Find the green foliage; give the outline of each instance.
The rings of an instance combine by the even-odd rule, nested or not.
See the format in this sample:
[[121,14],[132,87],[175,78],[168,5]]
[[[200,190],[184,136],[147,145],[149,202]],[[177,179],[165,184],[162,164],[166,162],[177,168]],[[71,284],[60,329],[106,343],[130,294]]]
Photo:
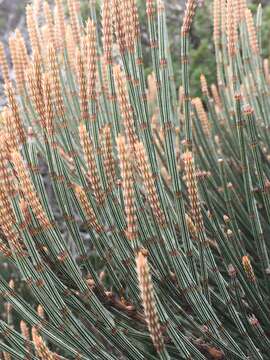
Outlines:
[[192,94],[197,97],[200,93],[200,78],[201,74],[204,74],[209,82],[210,83],[216,83],[216,75],[213,69],[215,66],[215,62],[213,59],[213,49],[210,44],[210,40],[202,38],[200,45],[196,48],[191,50],[191,58],[190,62],[191,64],[190,68],[191,78],[191,84]]
[[190,82],[193,96],[199,96],[200,92],[200,75],[203,74],[207,77],[209,84],[216,83],[216,74],[214,70],[216,65],[215,62],[214,50],[212,38],[212,23],[210,20],[212,16],[212,2],[208,1],[205,1],[202,6],[197,9],[195,18],[194,19],[193,28],[191,34],[190,68]]
[[[142,59],[142,45],[136,26],[136,11],[133,1],[107,1],[103,3],[103,20],[95,3],[89,2],[91,20],[84,29],[79,17],[77,22],[72,0],[68,3],[72,33],[67,44],[63,32],[58,30],[51,44],[41,44],[37,38],[36,19],[28,19],[33,55],[28,59],[23,51],[22,39],[16,35],[16,51],[13,55],[16,88],[12,82],[5,84],[8,106],[3,112],[2,141],[0,145],[0,206],[0,251],[17,271],[22,280],[11,290],[5,271],[0,271],[0,291],[2,302],[11,304],[16,317],[11,324],[4,313],[0,319],[0,350],[16,359],[58,359],[60,355],[67,359],[142,360],[210,359],[267,360],[269,356],[270,250],[268,236],[270,229],[270,138],[268,130],[270,125],[270,80],[264,72],[257,44],[255,26],[249,12],[233,22],[234,8],[228,3],[228,14],[221,13],[229,28],[217,41],[214,55],[208,6],[198,8],[194,27],[192,23],[196,3],[189,0],[179,37],[179,45],[175,44],[161,1],[147,3],[147,15],[143,5],[140,16],[147,31],[145,61],[155,76],[146,81],[146,73]],[[40,156],[47,165],[57,211],[51,205],[51,198],[39,166]],[[27,340],[16,325],[21,318],[41,337],[32,336]],[[220,79],[218,85],[210,90],[210,83],[215,81],[216,73]],[[57,220],[60,214],[65,225],[64,230]],[[37,311],[38,303],[43,307],[44,315]],[[65,12],[58,1],[58,14]],[[180,85],[182,90],[178,100],[177,91]],[[214,67],[214,57],[220,59]],[[202,94],[194,99],[192,94]],[[101,33],[100,23],[105,24]]]

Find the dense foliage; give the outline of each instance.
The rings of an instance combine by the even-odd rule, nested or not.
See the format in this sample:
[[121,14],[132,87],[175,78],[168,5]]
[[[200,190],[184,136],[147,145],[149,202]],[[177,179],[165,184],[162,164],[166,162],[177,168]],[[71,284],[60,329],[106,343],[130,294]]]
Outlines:
[[[89,5],[89,20],[82,19],[79,0],[67,0],[67,14],[61,0],[55,0],[55,7],[42,0],[42,12],[30,4],[25,11],[32,53],[27,52],[24,38],[18,30],[8,39],[15,80],[11,78],[4,48],[0,45],[0,66],[4,82],[7,104],[2,113],[0,157],[0,251],[4,260],[18,271],[20,281],[6,280],[8,273],[0,272],[1,315],[0,322],[0,348],[5,359],[199,359],[267,359],[269,350],[269,274],[270,187],[269,148],[270,79],[268,61],[261,58],[263,38],[260,33],[263,9],[258,7],[255,19],[243,0],[214,0],[211,30],[213,26],[213,51],[200,39],[200,46],[206,46],[216,61],[207,74],[200,74],[200,97],[190,97],[190,74],[195,72],[189,64],[190,33],[195,40],[196,26],[192,27],[197,2],[188,0],[180,31],[181,84],[175,82],[173,52],[163,1],[147,0],[144,15],[152,70],[146,79],[138,11],[135,0],[104,0],[99,9],[93,0]],[[61,228],[40,169],[40,163],[46,164],[58,209],[65,224],[65,232]]]

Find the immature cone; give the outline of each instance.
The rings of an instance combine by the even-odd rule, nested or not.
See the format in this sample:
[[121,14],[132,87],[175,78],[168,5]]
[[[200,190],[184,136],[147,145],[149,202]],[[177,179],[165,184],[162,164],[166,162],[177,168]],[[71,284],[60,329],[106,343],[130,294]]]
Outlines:
[[110,64],[112,61],[112,54],[113,34],[112,21],[111,0],[105,0],[103,1],[102,14],[102,22],[103,38],[103,42],[104,56],[106,64]]
[[220,0],[221,16],[221,34],[226,34],[227,20],[227,13],[226,0]]
[[36,21],[35,20],[33,9],[34,8],[30,5],[27,5],[26,10],[26,15],[27,27],[31,45],[33,51],[38,52],[40,55],[41,53],[41,48],[39,34]]
[[235,17],[237,27],[241,25],[240,24],[245,18],[245,10],[247,6],[246,5],[246,0],[234,0],[233,2],[234,7]]
[[9,286],[13,291],[15,288],[15,284],[14,279],[11,279],[9,282]]
[[31,99],[32,99],[35,106],[36,111],[39,116],[39,119],[41,123],[42,128],[44,129],[46,125],[46,120],[44,108],[44,103],[42,83],[42,67],[40,55],[38,53],[34,52],[33,58],[33,62],[31,67],[28,71],[27,76],[28,86],[30,91]]
[[48,40],[54,47],[56,46],[55,35],[54,22],[53,18],[53,14],[47,1],[46,0],[43,4],[43,8],[45,20],[47,26]]
[[[7,244],[1,241],[0,242],[0,252],[1,256],[5,257],[6,258],[10,258],[12,255],[12,253]],[[1,224],[0,227],[1,231],[2,230],[1,228]]]
[[126,49],[126,42],[124,29],[125,29],[124,25],[124,21],[122,7],[120,0],[112,0],[112,4],[113,18],[114,29],[118,45],[119,45],[119,49],[120,53],[124,53]]
[[3,156],[7,159],[10,148],[10,144],[9,140],[7,124],[8,123],[11,121],[7,122],[7,118],[10,118],[11,117],[10,112],[8,108],[3,108],[1,116],[2,125],[2,129],[0,129],[0,136],[2,140],[2,144],[0,145],[0,149],[5,148]]
[[20,327],[22,335],[25,339],[30,340],[30,336],[29,329],[25,321],[21,320],[20,323]]
[[180,110],[182,110],[184,99],[184,90],[183,86],[179,86],[178,94],[178,98]]
[[209,95],[208,86],[206,78],[204,74],[201,74],[200,77],[200,81],[202,93],[206,96],[208,96]]
[[107,179],[109,188],[111,188],[116,178],[115,164],[115,160],[113,154],[113,149],[111,135],[111,130],[109,125],[106,125],[102,130],[102,143],[101,147],[102,151],[103,162],[106,174],[107,174]]
[[35,326],[32,329],[32,339],[34,344],[36,355],[40,357],[43,360],[56,360],[56,358],[54,354],[49,350],[41,336],[39,334]]
[[24,219],[22,225],[21,224],[22,229],[25,228],[29,228],[30,230],[32,220],[31,217],[30,209],[26,200],[22,198],[20,198],[19,205],[23,218]]
[[135,142],[135,148],[136,158],[139,169],[140,174],[143,180],[145,189],[150,206],[158,222],[161,226],[165,226],[166,222],[165,215],[161,207],[160,203],[156,189],[154,178],[150,168],[149,160],[148,160],[144,146],[141,142]]
[[74,0],[67,0],[69,12],[70,18],[70,22],[74,38],[75,41],[78,45],[80,42],[80,28],[78,20],[78,18],[76,10],[76,5]]
[[89,120],[88,96],[87,93],[87,81],[85,68],[84,64],[84,60],[80,50],[78,49],[77,48],[76,55],[76,63],[77,73],[79,88],[79,97],[80,103],[81,119],[84,123],[85,122]]
[[74,57],[75,52],[76,54],[76,49],[77,45],[75,42],[70,24],[69,23],[66,27],[66,45],[68,56],[68,61],[71,68],[71,69],[76,71],[76,60]]
[[41,0],[33,0],[32,3],[33,1],[33,6],[34,18],[36,22],[38,22],[38,18],[41,10]]
[[189,197],[191,208],[192,219],[195,226],[197,235],[199,231],[203,231],[203,217],[202,219],[200,200],[199,200],[197,184],[195,172],[193,157],[191,152],[186,152],[184,155],[185,171],[186,175],[185,178],[188,190]]
[[118,152],[121,171],[123,193],[125,210],[127,222],[127,236],[129,240],[134,240],[137,236],[137,227],[136,206],[134,184],[131,159],[130,150],[127,145],[123,136],[119,136],[117,140]]
[[260,322],[259,321],[253,313],[249,318],[250,319],[248,319],[251,326],[255,328],[260,326]]
[[40,225],[46,228],[51,227],[51,225],[46,214],[43,209],[37,193],[32,182],[24,161],[22,157],[18,151],[14,151],[11,155],[12,162],[14,166],[20,183],[20,187],[29,206],[30,206]]
[[253,268],[250,261],[249,257],[247,255],[242,257],[242,264],[245,272],[249,280],[254,283],[256,282],[256,278],[254,273]]
[[138,138],[136,134],[134,122],[134,115],[132,107],[130,103],[126,86],[124,79],[123,74],[119,65],[115,65],[113,71],[114,69],[114,76],[116,84],[117,94],[118,101],[126,135],[130,146],[133,147]]
[[153,104],[156,101],[157,97],[157,88],[155,75],[153,72],[149,74],[147,78],[148,91],[147,92],[147,99],[149,104]]
[[29,328],[28,327],[25,321],[21,320],[20,323],[20,327],[21,333],[25,340],[26,340],[25,342],[25,346],[28,351],[31,351],[30,334]]
[[136,31],[135,14],[133,14],[134,9],[133,7],[132,0],[121,0],[123,1],[122,6],[123,12],[122,14],[123,18],[123,22],[125,38],[125,42],[128,50],[132,52],[135,50]]
[[79,14],[80,12],[80,0],[74,0],[74,8],[76,13]]
[[16,35],[9,38],[9,45],[11,56],[16,82],[17,88],[20,94],[22,94],[24,89],[25,76],[25,72],[28,62],[28,57],[24,41],[21,34],[20,34],[19,30],[16,30],[15,34]]
[[146,13],[149,18],[152,18],[154,16],[155,12],[155,4],[153,0],[146,0]]
[[[14,173],[10,166],[9,165],[9,161],[11,156],[4,151],[6,151],[6,147],[2,146],[0,146],[0,176],[1,188],[8,198],[9,197],[13,197],[17,192],[17,191],[14,185]],[[14,150],[14,147],[9,150]],[[16,147],[17,149],[17,144]]]
[[237,34],[236,20],[235,15],[236,17],[234,6],[234,0],[228,0],[227,3],[226,22],[226,31],[227,35],[228,51],[230,56],[235,56],[236,54]]
[[96,198],[99,203],[103,203],[102,202],[104,198],[104,194],[101,187],[101,181],[99,176],[95,158],[94,153],[94,148],[91,140],[84,124],[80,124],[79,128],[79,132],[80,140],[83,150],[85,161],[87,165],[88,174],[93,191]]
[[85,213],[87,220],[89,228],[90,227],[94,228],[94,229],[97,233],[101,233],[103,230],[102,226],[99,224],[96,216],[92,208],[89,203],[87,196],[83,188],[79,186],[75,186],[75,193]]
[[65,46],[66,35],[65,22],[65,18],[62,0],[55,0],[55,19],[56,31],[55,33],[56,43],[60,50],[63,50]]
[[[40,28],[40,32],[41,42],[43,44],[48,44],[50,43],[50,39],[49,30],[47,24],[45,24]],[[43,47],[42,50],[42,56],[44,63],[44,67],[47,68],[48,68],[48,64],[47,49]]]
[[5,86],[6,95],[8,100],[9,108],[10,106],[12,116],[14,123],[14,128],[16,135],[17,140],[20,144],[24,144],[26,142],[26,138],[21,118],[20,119],[19,109],[14,90],[11,84],[12,83],[7,83]]
[[44,105],[44,110],[46,122],[46,128],[49,136],[53,136],[54,132],[54,119],[53,106],[51,96],[50,73],[45,73],[43,76],[43,81],[42,85],[43,85]]
[[102,88],[101,90],[105,96],[108,101],[110,98],[109,85],[107,69],[106,60],[104,54],[102,57],[101,55],[101,59],[102,83]]
[[4,108],[2,111],[2,117],[4,122],[5,130],[1,135],[1,137],[3,141],[3,145],[1,149],[4,158],[8,158],[10,153],[15,149],[17,149],[18,144],[17,141],[14,128],[14,124],[11,110],[8,108]]
[[185,217],[189,231],[191,235],[196,236],[197,236],[197,229],[195,225],[190,216],[189,216],[186,212]]
[[192,103],[195,107],[199,119],[201,123],[202,128],[204,133],[207,137],[210,137],[211,132],[210,125],[207,113],[205,110],[203,106],[203,104],[200,98],[196,98],[192,100]]
[[248,31],[249,40],[252,52],[255,54],[259,54],[259,49],[257,36],[253,18],[252,14],[250,9],[246,8],[245,13],[246,22]]
[[183,22],[181,30],[182,35],[187,35],[190,29],[194,15],[195,15],[196,1],[197,0],[187,0],[186,5],[186,7],[184,15]]
[[0,70],[1,70],[4,81],[6,84],[9,80],[9,74],[8,65],[5,53],[3,44],[0,41]]
[[[64,43],[62,38],[61,40],[60,27],[59,21],[58,10],[56,6],[55,6],[53,10],[53,17],[55,26],[54,27],[55,46],[55,48],[58,52],[58,50],[62,51],[64,46],[65,42]],[[72,32],[71,28],[70,24],[69,23],[70,29]]]
[[245,11],[247,7],[247,5],[246,0],[237,0],[236,3],[238,7],[239,21],[241,21],[245,20]]
[[217,88],[215,84],[211,84],[211,93],[215,103],[215,105],[217,105],[220,110],[222,107],[222,102]]
[[50,67],[51,75],[51,81],[52,91],[55,103],[57,113],[63,120],[65,117],[65,108],[62,93],[62,89],[60,79],[59,68],[59,64],[58,64],[56,51],[52,45],[50,43],[48,50],[49,63]]
[[17,29],[15,32],[17,47],[17,52],[18,60],[20,64],[22,75],[23,78],[25,78],[24,74],[29,64],[29,58],[27,50],[26,43],[20,31]]
[[143,303],[144,311],[150,334],[152,341],[157,352],[163,351],[164,347],[164,343],[157,311],[155,298],[152,280],[151,278],[149,266],[147,261],[147,257],[140,251],[136,258],[137,272],[141,294],[142,299]]
[[9,243],[9,246],[12,250],[16,252],[18,256],[23,254],[21,243],[19,241],[18,235],[17,231],[14,230],[14,224],[16,223],[15,218],[15,216],[13,210],[12,210],[10,202],[2,188],[0,188],[0,227]]
[[135,36],[138,40],[140,37],[140,29],[139,14],[137,5],[136,0],[130,0],[131,2],[132,16],[134,27]]
[[43,319],[45,319],[45,315],[44,310],[42,306],[42,305],[39,304],[37,307],[37,312],[40,318],[41,317]]
[[4,351],[3,354],[3,359],[6,360],[12,360],[11,357],[12,356],[8,353]]

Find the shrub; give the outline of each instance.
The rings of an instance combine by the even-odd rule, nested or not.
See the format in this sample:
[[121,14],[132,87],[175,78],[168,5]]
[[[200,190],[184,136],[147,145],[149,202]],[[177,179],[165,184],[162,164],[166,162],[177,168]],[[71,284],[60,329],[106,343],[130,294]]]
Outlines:
[[[260,58],[260,34],[256,30],[252,15],[242,0],[214,0],[213,22],[214,46],[217,64],[217,85],[208,85],[204,75],[200,76],[202,96],[191,99],[189,91],[189,33],[196,6],[195,0],[188,0],[181,28],[181,64],[182,82],[177,96],[174,80],[163,1],[146,0],[146,13],[150,42],[153,70],[146,86],[137,9],[134,0],[103,0],[101,17],[96,11],[95,2],[90,2],[90,17],[85,24],[81,19],[79,1],[68,0],[69,19],[65,19],[62,1],[56,0],[54,12],[45,1],[42,15],[38,18],[30,4],[27,8],[27,22],[32,54],[27,53],[23,37],[18,30],[9,42],[16,82],[12,83],[2,47],[0,53],[0,60],[8,105],[4,110],[0,159],[0,217],[1,235],[0,248],[2,255],[18,269],[22,280],[31,293],[31,299],[20,293],[14,281],[8,284],[0,274],[1,299],[8,304],[8,312],[14,312],[21,319],[20,326],[3,316],[0,321],[1,334],[0,347],[6,359],[155,359],[267,359],[269,348],[269,243],[268,239],[270,210],[269,191],[269,64]],[[47,164],[55,198],[73,243],[67,242],[58,225],[39,167],[40,158]],[[81,230],[82,224],[91,239],[85,241]],[[259,25],[262,12],[260,7],[256,20]]]

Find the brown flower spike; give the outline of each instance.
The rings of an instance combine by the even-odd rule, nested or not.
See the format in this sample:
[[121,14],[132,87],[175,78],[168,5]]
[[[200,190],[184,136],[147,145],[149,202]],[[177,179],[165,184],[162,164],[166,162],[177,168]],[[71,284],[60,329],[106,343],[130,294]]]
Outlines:
[[150,168],[149,160],[148,160],[144,146],[141,142],[136,142],[135,146],[135,150],[137,155],[137,162],[139,169],[140,174],[142,178],[149,203],[154,215],[159,223],[162,227],[166,225],[166,220],[165,215],[161,207],[157,192],[153,175]]
[[141,294],[144,310],[145,315],[148,327],[152,341],[157,352],[161,352],[164,348],[164,342],[157,311],[153,285],[148,264],[147,257],[140,251],[136,258],[137,272]]
[[249,280],[253,283],[255,283],[256,282],[256,278],[254,272],[254,271],[249,258],[247,255],[246,255],[242,257],[242,262],[244,270]]

